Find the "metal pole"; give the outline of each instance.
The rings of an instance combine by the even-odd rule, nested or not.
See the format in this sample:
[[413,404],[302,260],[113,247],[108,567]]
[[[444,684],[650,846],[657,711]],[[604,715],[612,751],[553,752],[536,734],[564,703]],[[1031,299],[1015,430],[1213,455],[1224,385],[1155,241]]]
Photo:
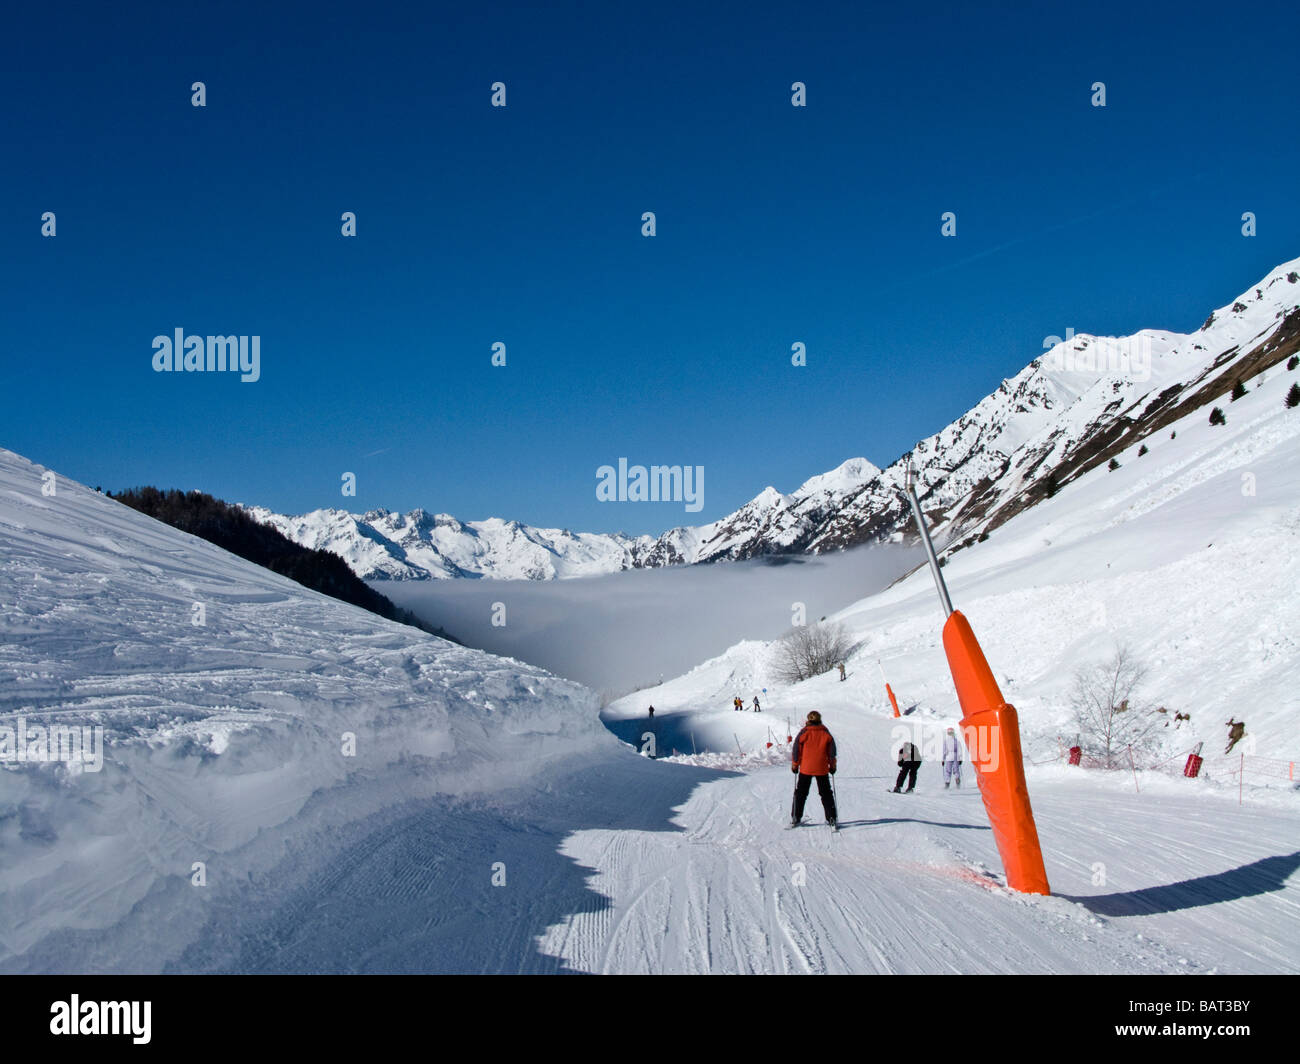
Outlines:
[[912,470],[910,459],[905,468],[905,481],[904,486],[920,535],[943,607],[946,617],[953,613],[953,607],[926,524],[912,481]]

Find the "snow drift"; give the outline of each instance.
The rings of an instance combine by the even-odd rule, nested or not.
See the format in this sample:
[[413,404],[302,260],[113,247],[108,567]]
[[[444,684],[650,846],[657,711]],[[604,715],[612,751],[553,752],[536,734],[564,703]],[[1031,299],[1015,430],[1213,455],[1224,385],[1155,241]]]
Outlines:
[[153,970],[182,961],[186,949],[202,940],[209,968],[226,962],[212,946],[219,938],[238,939],[240,922],[327,868],[342,832],[366,818],[431,795],[474,797],[521,787],[574,756],[613,756],[621,747],[598,722],[593,696],[582,688],[520,663],[465,649],[314,593],[0,449],[0,729],[64,723],[103,729],[104,764],[98,773],[81,765],[17,760],[12,749],[0,765],[0,970]]

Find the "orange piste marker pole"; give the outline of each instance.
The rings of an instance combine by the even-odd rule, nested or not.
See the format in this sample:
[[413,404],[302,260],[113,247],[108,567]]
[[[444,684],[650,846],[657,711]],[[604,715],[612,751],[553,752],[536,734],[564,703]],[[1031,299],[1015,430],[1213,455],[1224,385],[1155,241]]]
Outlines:
[[885,678],[883,668],[878,659],[877,663],[881,676],[882,680],[885,684],[886,691],[893,710],[893,716],[897,719],[900,715],[897,701],[892,688]]
[[905,488],[946,616],[942,639],[963,714],[962,730],[1010,888],[1019,892],[1049,895],[1050,891],[1025,779],[1017,712],[1005,702],[980,646],[964,616],[953,608],[915,491],[909,463],[906,473]]
[[963,713],[961,726],[1009,885],[1016,891],[1046,895],[1051,894],[1025,779],[1017,711],[1005,701],[966,618],[960,611],[954,611],[945,623],[943,637],[944,646]]

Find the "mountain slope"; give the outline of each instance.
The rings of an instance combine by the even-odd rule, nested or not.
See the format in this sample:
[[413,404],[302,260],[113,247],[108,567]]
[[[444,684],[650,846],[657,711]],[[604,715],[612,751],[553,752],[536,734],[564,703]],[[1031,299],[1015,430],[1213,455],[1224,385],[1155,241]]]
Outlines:
[[538,528],[500,519],[464,522],[446,514],[430,514],[420,509],[404,515],[381,509],[357,515],[333,508],[294,517],[276,514],[262,507],[247,507],[249,514],[304,546],[331,551],[343,557],[358,575],[370,580],[484,577],[503,579],[556,579],[723,558],[753,556],[753,535],[779,521],[789,527],[767,534],[765,553],[785,553],[793,538],[788,528],[800,529],[835,510],[838,502],[880,472],[864,459],[851,459],[833,471],[813,478],[787,496],[770,487],[729,517],[705,526],[676,528],[656,538]]
[[1074,335],[1034,361],[950,425],[922,441],[883,471],[858,457],[784,495],[770,486],[736,512],[707,525],[674,528],[657,537],[575,533],[503,521],[461,522],[447,515],[374,511],[360,516],[330,509],[290,518],[256,507],[251,512],[301,544],[338,553],[367,580],[472,577],[551,579],[638,568],[833,550],[878,540],[911,536],[910,519],[899,492],[907,461],[915,467],[919,493],[941,543],[959,550],[1058,488],[1188,414],[1225,398],[1237,379],[1248,382],[1300,351],[1300,262],[1299,258],[1274,269],[1256,285],[1210,315],[1203,327],[1192,335],[1146,330],[1126,338]]
[[[1104,656],[1119,642],[1133,647],[1152,672],[1149,696],[1157,705],[1192,713],[1192,722],[1166,731],[1180,751],[1200,740],[1221,752],[1228,718],[1248,719],[1254,754],[1300,764],[1300,664],[1295,633],[1300,621],[1300,447],[1300,408],[1286,409],[1283,397],[1300,376],[1300,368],[1272,373],[1236,402],[1224,403],[1228,423],[1215,427],[1201,407],[1118,453],[1116,470],[1097,464],[1063,485],[1057,494],[1008,518],[985,539],[951,555],[943,571],[955,605],[969,616],[1008,698],[1019,709],[1033,759],[1059,755],[1057,737],[1075,731],[1068,708],[1074,668]],[[856,640],[855,670],[843,690],[861,704],[883,706],[878,659],[903,704],[951,720],[958,709],[937,633],[943,619],[929,572],[915,571],[886,590],[833,615],[849,627]],[[765,644],[744,643],[677,681],[652,689],[658,711],[672,709],[676,683],[697,703],[703,691],[720,705],[756,687],[777,688]]]
[[650,537],[633,538],[615,534],[573,533],[567,530],[542,529],[498,519],[464,523],[447,514],[430,514],[420,509],[404,514],[378,509],[358,516],[338,509],[320,510],[294,517],[276,514],[262,507],[248,507],[248,513],[304,546],[331,551],[343,557],[358,575],[370,580],[487,577],[502,579],[552,579],[612,572],[632,567],[637,554],[652,543]]
[[[954,716],[955,702],[936,636],[942,619],[925,572],[840,613],[859,642],[843,684],[832,675],[784,688],[767,676],[767,647],[745,643],[683,677],[614,705],[609,726],[638,744],[652,727],[663,751],[695,742],[744,775],[637,757],[599,727],[591,695],[525,665],[452,646],[313,593],[58,477],[48,497],[42,468],[0,451],[0,753],[15,722],[97,723],[105,730],[102,772],[0,759],[0,972],[356,972],[1296,972],[1299,890],[1295,785],[1248,778],[1241,807],[1231,760],[1214,748],[1228,714],[1246,718],[1255,760],[1300,758],[1295,749],[1300,506],[1300,414],[1280,402],[1295,374],[1277,371],[1228,408],[1227,425],[1209,426],[1203,407],[1121,454],[1116,471],[1097,464],[951,559],[946,572],[1024,726],[1031,760],[1056,758],[1070,668],[1128,640],[1153,669],[1153,697],[1193,715],[1167,744],[1177,760],[1199,738],[1211,754],[1200,782],[1140,769],[1136,778],[1031,764],[1028,773],[1054,897],[1024,897],[1005,890],[984,813],[973,790],[943,793],[929,764],[916,796],[886,794],[897,725],[887,714],[874,661],[881,659],[924,745]],[[845,831],[785,830],[791,775],[783,763],[784,722],[819,708],[840,740],[839,796]],[[732,713],[724,700],[765,686],[763,715]],[[761,756],[727,759],[718,753],[738,742]],[[641,702],[651,694],[659,712],[649,726]],[[206,625],[193,624],[195,602],[206,604]]]
[[[834,672],[791,686],[776,679],[772,643],[744,642],[679,677],[611,704],[603,713],[615,732],[634,742],[651,729],[661,752],[705,750],[673,761],[744,769],[746,777],[702,787],[681,813],[688,838],[644,836],[614,849],[606,832],[580,832],[567,847],[616,900],[613,940],[597,953],[586,945],[579,916],[547,939],[556,954],[613,969],[935,972],[1151,971],[1297,973],[1300,936],[1300,788],[1300,662],[1296,637],[1300,611],[1300,411],[1282,403],[1299,370],[1275,372],[1227,407],[1227,425],[1211,426],[1203,405],[1188,412],[1118,454],[1118,469],[1095,464],[1067,482],[1055,496],[1005,519],[986,539],[952,555],[944,571],[955,605],[968,616],[1005,695],[1019,710],[1029,788],[1054,898],[1043,902],[1015,897],[1016,912],[966,913],[972,887],[997,893],[1006,882],[968,766],[963,789],[944,791],[934,750],[961,716],[939,636],[943,617],[929,572],[919,571],[829,618],[846,626],[855,642],[843,683]],[[1069,707],[1074,670],[1107,657],[1116,645],[1127,645],[1149,672],[1131,709],[1155,723],[1159,751],[1116,773],[1069,767],[1063,755],[1079,730]],[[791,797],[786,738],[812,708],[819,711],[838,741],[841,836],[816,828],[780,831]],[[924,760],[916,795],[893,795],[894,753],[905,739],[920,745]],[[1184,779],[1178,770],[1199,742],[1206,761],[1199,780]],[[1004,966],[987,952],[987,937],[1002,937],[1020,952]],[[732,712],[730,698],[762,692],[763,714]],[[1245,720],[1247,738],[1225,757],[1226,721]],[[893,719],[878,662],[898,696],[905,716]],[[808,870],[805,890],[788,883],[795,861]],[[1052,955],[1060,935],[1074,942],[1074,958]],[[815,790],[806,813],[815,825],[823,818]],[[726,893],[698,889],[725,878]],[[835,896],[834,913],[811,899]],[[686,907],[692,919],[664,919]]]
[[[1295,972],[1295,811],[1254,801],[1248,809],[1143,783],[1143,792],[1032,779],[1054,898],[1020,897],[1002,887],[986,822],[974,792],[934,793],[931,773],[911,799],[885,794],[891,722],[864,714],[855,658],[850,683],[817,681],[767,700],[767,716],[695,713],[700,740],[738,732],[748,747],[784,714],[819,704],[842,742],[838,787],[845,829],[833,839],[819,827],[783,832],[791,776],[781,762],[740,775],[634,756],[599,726],[590,696],[535,669],[452,646],[313,593],[59,478],[55,497],[41,495],[42,468],[0,451],[0,735],[19,718],[100,723],[106,735],[102,772],[0,760],[0,972],[242,972]],[[206,628],[190,623],[193,601],[210,603]],[[655,719],[667,746],[675,720]],[[665,708],[682,689],[665,684]]]
[[[0,971],[107,971],[220,970],[245,963],[248,924],[313,884],[328,883],[338,848],[437,796],[442,817],[455,801],[532,802],[534,789],[586,762],[624,758],[620,745],[599,724],[591,692],[527,665],[463,648],[317,593],[0,449]],[[35,760],[40,730],[56,724],[100,733],[100,767]],[[546,865],[538,854],[517,864],[522,877]],[[448,957],[476,964],[473,942]],[[330,970],[345,970],[360,958],[332,956]],[[469,859],[448,846],[445,859]]]

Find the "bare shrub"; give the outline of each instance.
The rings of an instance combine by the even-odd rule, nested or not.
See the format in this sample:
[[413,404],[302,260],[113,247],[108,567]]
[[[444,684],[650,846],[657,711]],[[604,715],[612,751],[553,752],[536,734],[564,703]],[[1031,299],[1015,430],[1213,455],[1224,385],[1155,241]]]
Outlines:
[[834,668],[845,659],[852,648],[852,643],[848,633],[841,623],[818,623],[794,628],[781,639],[774,650],[774,672],[783,683],[793,684],[826,672]]
[[1079,732],[1079,742],[1084,752],[1098,759],[1105,768],[1117,768],[1126,766],[1129,747],[1135,756],[1151,754],[1158,745],[1157,728],[1162,718],[1140,698],[1146,671],[1129,648],[1120,646],[1108,659],[1081,667],[1075,673],[1070,702]]

